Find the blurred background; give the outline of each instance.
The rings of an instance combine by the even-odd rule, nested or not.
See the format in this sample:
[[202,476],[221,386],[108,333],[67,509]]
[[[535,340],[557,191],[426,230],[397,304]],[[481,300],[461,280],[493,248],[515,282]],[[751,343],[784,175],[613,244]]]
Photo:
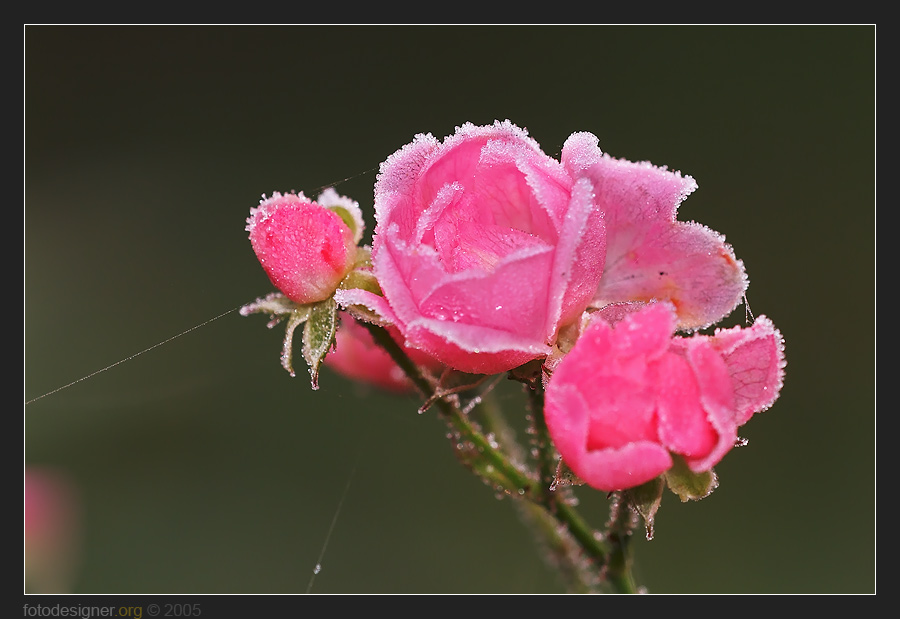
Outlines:
[[[264,192],[300,190],[312,197],[329,184],[358,201],[372,227],[372,188],[379,163],[422,131],[443,138],[466,120],[481,125],[506,118],[524,128],[553,156],[572,131],[592,131],[610,155],[660,164],[695,177],[700,187],[680,208],[680,220],[696,220],[724,234],[748,269],[750,309],[772,318],[786,338],[787,374],[780,401],[741,430],[750,445],[733,451],[717,467],[721,487],[704,501],[682,505],[672,493],[664,496],[652,542],[635,535],[636,578],[652,593],[870,593],[875,591],[875,32],[874,26],[149,26],[30,26],[24,28],[25,467],[65,479],[77,504],[77,538],[64,574],[29,576],[29,588],[91,593],[303,593],[321,556],[313,593],[559,593],[563,586],[544,564],[510,500],[500,500],[458,463],[434,414],[417,415],[418,400],[365,389],[325,370],[316,392],[301,371],[293,380],[278,364],[283,328],[268,330],[264,316],[240,317],[235,308],[273,290],[246,240],[245,218]],[[606,516],[606,498],[591,490],[580,494],[586,515],[600,526]],[[522,405],[517,388],[504,382],[498,392],[512,414]],[[745,311],[738,307],[727,324],[740,324]]]

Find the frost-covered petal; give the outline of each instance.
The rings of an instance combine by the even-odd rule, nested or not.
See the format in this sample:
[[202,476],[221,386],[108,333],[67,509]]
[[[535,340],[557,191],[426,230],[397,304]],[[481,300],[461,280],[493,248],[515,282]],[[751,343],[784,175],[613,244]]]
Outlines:
[[402,325],[407,345],[423,351],[451,367],[461,371],[476,374],[496,374],[519,366],[533,359],[547,356],[551,350],[549,346],[533,341],[525,340],[513,333],[471,325],[422,318]]
[[555,254],[549,295],[546,331],[551,337],[557,327],[575,321],[594,295],[603,273],[606,253],[606,235],[603,214],[596,206],[591,185],[586,179],[580,178],[573,185],[567,213],[563,223]]
[[591,486],[606,491],[634,487],[656,477],[673,465],[668,449],[659,441],[658,382],[654,367],[666,354],[674,323],[674,314],[671,306],[659,305],[627,316],[614,327],[598,316],[591,321],[573,348],[557,365],[546,388],[545,417],[550,435],[567,465]]
[[735,398],[728,372],[723,358],[704,337],[673,338],[673,350],[679,344],[684,344],[685,358],[692,371],[699,390],[699,402],[712,444],[693,452],[673,449],[684,456],[689,467],[695,472],[708,471],[720,461],[725,454],[733,448],[737,438],[737,425],[734,420],[735,408]]
[[648,360],[657,357],[667,346],[670,331],[664,323],[662,329],[654,331],[653,325],[631,331],[626,330],[618,331],[599,320],[591,323],[576,346],[578,353],[569,355],[563,364],[554,371],[552,382],[575,384],[591,411],[586,441],[589,449],[618,448],[637,440],[655,440],[657,435],[656,404]]
[[766,316],[759,316],[749,328],[736,327],[717,331],[712,339],[713,344],[723,357],[731,379],[735,397],[736,416],[735,421],[739,427],[747,422],[754,413],[764,411],[772,405],[779,395],[783,384],[785,362],[783,337],[780,332]]
[[386,301],[383,296],[361,289],[338,289],[334,294],[334,301],[343,308],[347,309],[357,306],[362,307],[379,317],[377,321],[372,321],[381,324],[397,324],[399,321],[390,305]]
[[607,254],[604,274],[592,303],[596,307],[618,302],[658,300],[672,302],[677,309],[680,329],[699,329],[715,323],[733,310],[741,300],[747,284],[744,268],[720,234],[696,223],[675,221],[678,206],[697,186],[693,178],[645,163],[634,163],[606,156],[590,168],[597,198],[604,213],[607,231]]

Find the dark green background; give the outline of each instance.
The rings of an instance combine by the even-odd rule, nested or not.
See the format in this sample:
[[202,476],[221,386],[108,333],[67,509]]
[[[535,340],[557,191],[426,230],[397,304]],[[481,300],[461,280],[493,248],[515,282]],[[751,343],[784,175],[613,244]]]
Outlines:
[[[30,401],[166,340],[272,290],[250,248],[243,222],[261,194],[296,189],[313,196],[330,183],[359,202],[372,226],[372,187],[379,163],[421,131],[444,137],[465,121],[483,124],[506,118],[523,127],[553,156],[573,131],[591,131],[612,156],[651,161],[694,176],[700,187],[681,207],[680,219],[699,221],[724,234],[748,269],[752,312],[770,316],[786,337],[787,375],[780,401],[741,430],[750,444],[729,454],[717,469],[722,485],[708,500],[683,505],[669,493],[658,515],[656,540],[634,543],[638,580],[653,593],[866,593],[875,591],[875,28],[871,26],[125,27],[25,27],[25,401]],[[416,414],[417,401],[366,391],[329,373],[315,393],[302,375],[292,380],[279,366],[281,329],[267,330],[265,317],[231,314],[25,407],[25,463],[65,470],[80,487],[84,511],[83,549],[74,591],[97,593],[281,593],[305,591],[348,479],[352,479],[312,591],[319,593],[562,592],[561,586],[540,558],[508,499],[500,501],[457,462],[434,414]],[[605,518],[606,498],[583,491],[581,504],[598,525]],[[513,414],[521,404],[516,390],[505,383],[500,394]]]

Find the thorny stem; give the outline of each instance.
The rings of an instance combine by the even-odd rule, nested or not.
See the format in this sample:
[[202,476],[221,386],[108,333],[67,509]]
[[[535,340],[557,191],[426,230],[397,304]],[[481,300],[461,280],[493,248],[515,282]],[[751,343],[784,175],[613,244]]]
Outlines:
[[[435,404],[448,424],[459,433],[461,442],[471,443],[471,450],[482,455],[485,460],[484,465],[478,467],[479,473],[491,477],[491,481],[500,485],[512,494],[519,495],[531,487],[532,481],[527,474],[518,468],[496,449],[486,437],[474,427],[467,417],[463,414],[453,400],[441,397]],[[426,398],[431,397],[433,388],[429,381],[383,328],[369,323],[361,323],[369,330],[376,342],[386,350]]]
[[[607,536],[610,543],[605,543],[572,505],[561,495],[565,489],[551,490],[554,479],[558,458],[550,438],[544,415],[544,390],[541,382],[537,380],[534,384],[526,387],[531,411],[531,421],[541,486],[550,508],[558,520],[566,526],[569,532],[579,543],[588,557],[603,569],[605,577],[618,593],[635,593],[636,588],[630,573],[630,562],[625,543],[619,543],[620,537],[613,535]],[[625,506],[619,511],[630,512]]]
[[[526,501],[516,501],[514,504],[524,522],[532,527],[538,536],[538,542],[544,552],[545,560],[559,571],[569,591],[579,593],[596,593],[599,582],[599,575],[593,561],[586,560],[580,542],[573,536],[570,528],[560,526],[560,522],[550,510],[542,504]],[[484,419],[483,425],[494,435],[510,457],[524,463],[526,455],[522,445],[516,440],[513,432],[491,394],[487,394],[483,399],[480,411]],[[543,494],[538,498],[549,499],[549,495]]]
[[629,551],[629,545],[636,522],[635,521],[636,515],[628,505],[622,492],[615,492],[611,498],[611,510],[607,536],[609,540],[610,552],[606,575],[609,580],[617,583],[617,587],[628,588],[633,591],[637,590],[631,571],[631,559]]
[[[441,416],[458,434],[459,443],[469,445],[464,462],[487,481],[511,495],[527,502],[526,512],[542,533],[544,540],[558,559],[557,564],[576,591],[595,592],[597,582],[604,580],[615,593],[635,593],[637,588],[631,575],[627,543],[631,531],[621,519],[629,509],[624,505],[611,516],[609,536],[600,536],[567,500],[564,492],[549,490],[555,475],[555,452],[548,435],[543,412],[544,395],[541,386],[528,388],[532,419],[538,472],[535,476],[515,463],[522,460],[517,453],[508,453],[486,437],[459,407],[457,398],[440,397],[435,403]],[[362,322],[379,345],[384,348],[426,398],[434,396],[434,387],[384,328],[370,323]],[[494,423],[503,423],[498,416],[492,416]]]
[[556,456],[545,420],[543,411],[544,401],[544,390],[542,384],[538,383],[532,386],[526,386],[531,416],[531,422],[534,445],[536,452],[535,456],[537,461],[539,478],[542,491],[549,500],[551,496],[557,461]]

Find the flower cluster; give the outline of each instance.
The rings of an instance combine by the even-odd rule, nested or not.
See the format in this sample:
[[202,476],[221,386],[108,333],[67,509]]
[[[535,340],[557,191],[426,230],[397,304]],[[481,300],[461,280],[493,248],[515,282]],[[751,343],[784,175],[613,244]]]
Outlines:
[[442,141],[423,133],[382,162],[374,190],[375,227],[371,248],[360,245],[363,224],[356,203],[329,190],[314,203],[301,194],[275,195],[253,210],[247,224],[252,246],[267,274],[286,299],[259,301],[249,309],[306,322],[312,358],[355,378],[398,390],[406,385],[393,361],[376,349],[367,331],[349,317],[386,328],[419,365],[478,375],[502,374],[537,362],[543,369],[539,389],[546,389],[545,423],[562,462],[583,482],[606,492],[633,488],[663,475],[681,460],[693,474],[709,472],[738,441],[737,429],[776,400],[784,378],[783,338],[768,318],[760,317],[750,326],[699,334],[731,313],[743,299],[748,284],[744,266],[720,234],[699,224],[677,220],[679,204],[698,187],[691,177],[649,164],[615,159],[600,151],[596,136],[580,131],[567,138],[558,160],[545,154],[527,132],[507,121],[486,126],[464,125]]

